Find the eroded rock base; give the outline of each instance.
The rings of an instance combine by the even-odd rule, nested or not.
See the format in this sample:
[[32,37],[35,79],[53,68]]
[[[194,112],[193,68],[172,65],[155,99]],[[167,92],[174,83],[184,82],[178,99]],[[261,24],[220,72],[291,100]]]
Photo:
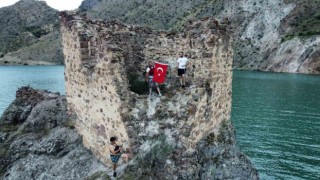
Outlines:
[[16,99],[6,110],[0,120],[0,179],[13,180],[38,179],[59,179],[63,180],[72,179],[83,179],[93,177],[105,179],[109,178],[105,167],[101,162],[97,160],[93,154],[82,145],[81,137],[74,129],[73,123],[67,115],[66,106],[66,101],[65,97],[58,94],[45,91],[35,90],[29,87],[21,87],[16,94]]

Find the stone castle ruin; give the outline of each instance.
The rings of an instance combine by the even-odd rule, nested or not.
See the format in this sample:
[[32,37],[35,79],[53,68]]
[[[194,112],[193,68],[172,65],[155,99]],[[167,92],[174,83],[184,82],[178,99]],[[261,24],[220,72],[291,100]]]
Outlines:
[[[207,18],[197,21],[191,21],[186,24],[181,32],[158,32],[140,26],[126,25],[116,21],[108,22],[97,20],[92,20],[81,14],[70,12],[62,12],[60,15],[64,49],[66,92],[69,113],[73,115],[78,133],[82,135],[84,145],[89,149],[104,163],[110,163],[108,146],[110,136],[117,136],[125,147],[130,147],[133,153],[133,159],[127,168],[129,172],[134,167],[142,172],[149,168],[148,164],[139,164],[141,158],[160,157],[157,161],[151,158],[150,162],[156,162],[158,169],[163,162],[163,168],[152,174],[160,179],[159,173],[165,172],[162,178],[174,179],[195,176],[200,169],[193,161],[200,163],[197,154],[200,145],[203,141],[217,147],[220,142],[225,142],[226,136],[221,134],[226,127],[231,128],[231,135],[233,130],[230,124],[232,85],[232,52],[230,35],[231,29],[227,20],[221,21],[214,19]],[[154,60],[169,65],[166,82],[163,86],[163,97],[149,97],[133,90],[143,86],[143,73],[149,60]],[[184,90],[179,90],[175,67],[179,51],[187,54],[189,58],[187,73],[188,87]],[[202,178],[214,176],[202,172]],[[246,177],[252,177],[252,166]],[[231,138],[229,144],[234,145],[234,138]],[[156,154],[159,150],[163,154]],[[213,161],[208,159],[203,161]]]

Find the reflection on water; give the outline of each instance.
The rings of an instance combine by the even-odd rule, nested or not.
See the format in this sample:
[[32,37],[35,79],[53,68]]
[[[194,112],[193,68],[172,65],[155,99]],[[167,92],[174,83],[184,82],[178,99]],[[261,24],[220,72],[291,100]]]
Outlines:
[[233,100],[232,119],[236,128],[238,144],[241,148],[251,159],[259,171],[261,179],[320,179],[320,137],[319,133],[320,127],[320,76],[312,76],[292,74],[261,73],[257,72],[243,72],[235,71],[233,82]]
[[0,66],[0,116],[3,112],[15,98],[15,92],[19,87],[29,85],[34,88],[39,89],[45,89],[54,92],[59,92],[63,95],[65,93],[64,82],[64,66]]

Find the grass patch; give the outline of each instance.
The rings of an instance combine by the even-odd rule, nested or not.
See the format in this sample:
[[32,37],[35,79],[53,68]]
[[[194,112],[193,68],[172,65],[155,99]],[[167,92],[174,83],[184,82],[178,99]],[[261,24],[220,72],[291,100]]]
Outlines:
[[75,129],[75,126],[73,121],[69,120],[67,120],[64,124],[64,126],[70,129]]
[[88,177],[87,177],[83,180],[98,180],[96,179],[110,180],[110,178],[106,172],[102,171],[98,171],[100,172],[97,172]]
[[211,133],[207,136],[205,142],[206,140],[206,143],[210,145],[214,145],[215,140],[216,142],[215,135],[213,132]]
[[9,155],[8,149],[9,151],[9,145],[7,144],[0,144],[0,160],[3,160],[3,163],[0,163],[0,180],[2,176],[6,173],[7,165],[9,165],[5,162],[6,158],[7,160]]
[[18,128],[18,126],[9,124],[4,124],[0,125],[0,132],[13,132],[17,130]]
[[287,34],[289,35],[284,35],[286,36],[282,37],[281,41],[282,43],[290,40],[294,38],[296,36],[292,34]]
[[[158,141],[156,145],[150,149],[150,150],[147,154],[138,156],[136,159],[136,164],[140,167],[139,172],[140,173],[132,172],[136,169],[135,168],[131,170],[127,170],[123,179],[128,179],[126,180],[135,179],[145,179],[145,177],[148,177],[148,179],[158,179],[159,175],[166,172],[165,171],[165,167],[167,158],[169,157],[173,150],[173,146],[167,143],[166,142],[166,136],[162,134],[154,141]],[[135,174],[136,176],[133,175]]]
[[282,42],[284,42],[291,39],[295,37],[303,38],[307,38],[311,36],[318,35],[320,35],[320,13],[318,9],[320,8],[320,0],[285,0],[286,3],[293,3],[296,5],[295,7],[290,14],[289,14],[286,19],[286,23],[291,27],[290,33],[289,31],[288,34],[282,38]]
[[40,27],[26,27],[26,31],[28,31],[34,35],[35,37],[39,38],[44,35],[48,34],[48,32],[44,30]]
[[5,147],[1,147],[0,150],[0,158],[2,158],[7,157],[8,147],[4,146]]

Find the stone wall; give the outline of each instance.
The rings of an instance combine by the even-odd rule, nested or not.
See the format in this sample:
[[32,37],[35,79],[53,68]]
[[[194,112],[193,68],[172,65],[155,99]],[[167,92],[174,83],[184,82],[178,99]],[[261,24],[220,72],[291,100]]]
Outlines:
[[[82,135],[84,145],[91,150],[105,163],[109,161],[107,149],[110,136],[117,136],[124,145],[132,148],[134,155],[146,153],[157,144],[159,138],[164,136],[166,143],[171,145],[175,149],[180,149],[185,153],[195,151],[200,140],[210,135],[217,139],[222,122],[230,120],[231,105],[232,55],[231,41],[229,35],[231,31],[227,19],[220,22],[214,19],[207,18],[186,24],[183,31],[179,33],[173,32],[156,32],[149,29],[137,26],[129,26],[116,22],[105,22],[97,20],[90,20],[86,16],[70,12],[61,12],[61,30],[63,38],[65,65],[66,94],[69,113],[76,116],[76,129]],[[142,74],[149,59],[169,64],[168,77],[164,89],[164,97],[148,97],[131,92],[128,77],[130,73],[141,74],[140,80],[144,78]],[[190,57],[187,72],[188,86],[186,90],[180,90],[177,86],[176,65],[177,55],[181,50]]]

